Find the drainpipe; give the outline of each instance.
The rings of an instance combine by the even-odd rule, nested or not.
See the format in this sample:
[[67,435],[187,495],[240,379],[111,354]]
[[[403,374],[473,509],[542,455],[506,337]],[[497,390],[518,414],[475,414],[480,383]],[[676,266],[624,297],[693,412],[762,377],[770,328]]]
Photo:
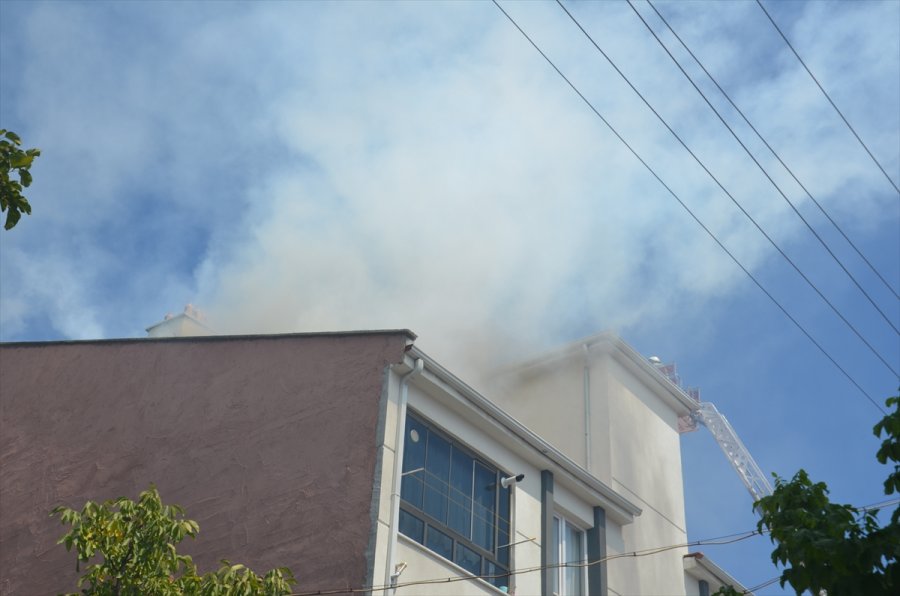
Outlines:
[[584,436],[586,460],[586,471],[591,473],[591,421],[590,396],[590,377],[589,354],[589,344],[583,344],[584,361],[583,376],[584,422]]
[[389,538],[386,561],[385,578],[385,585],[396,585],[399,575],[395,570],[394,560],[396,544],[398,539],[398,526],[400,497],[402,478],[402,457],[405,438],[405,427],[409,382],[424,370],[424,359],[418,358],[415,362],[413,369],[402,377],[400,381],[400,387],[394,449],[393,483],[391,497],[391,509],[389,531]]

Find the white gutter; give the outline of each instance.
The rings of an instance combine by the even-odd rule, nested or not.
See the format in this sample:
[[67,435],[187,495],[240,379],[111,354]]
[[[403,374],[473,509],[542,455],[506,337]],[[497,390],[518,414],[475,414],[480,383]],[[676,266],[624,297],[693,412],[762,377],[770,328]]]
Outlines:
[[391,509],[384,585],[395,585],[400,573],[395,572],[395,565],[394,561],[396,545],[398,538],[398,528],[400,497],[402,478],[402,457],[405,438],[405,426],[408,396],[408,382],[424,370],[424,362],[423,358],[417,358],[413,368],[401,378],[399,397],[397,407],[397,420],[395,432],[394,451],[393,482],[391,497]]

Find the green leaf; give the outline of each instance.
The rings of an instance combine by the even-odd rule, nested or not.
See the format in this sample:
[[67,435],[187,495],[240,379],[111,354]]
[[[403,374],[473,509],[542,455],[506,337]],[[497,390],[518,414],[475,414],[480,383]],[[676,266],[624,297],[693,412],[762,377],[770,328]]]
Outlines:
[[31,166],[35,156],[22,152],[21,152],[11,157],[10,162],[11,168],[27,168]]
[[7,214],[6,221],[4,227],[7,231],[13,228],[19,220],[21,216],[18,210],[13,208],[10,208]]

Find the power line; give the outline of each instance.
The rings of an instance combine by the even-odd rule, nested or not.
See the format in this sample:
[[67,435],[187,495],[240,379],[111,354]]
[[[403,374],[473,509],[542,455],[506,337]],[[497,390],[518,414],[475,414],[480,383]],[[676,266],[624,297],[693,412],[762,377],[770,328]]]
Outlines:
[[[372,592],[379,592],[412,586],[451,583],[475,580],[490,580],[523,575],[547,569],[574,568],[586,568],[606,562],[622,558],[635,558],[654,555],[673,550],[698,546],[716,546],[732,544],[760,535],[768,533],[768,529],[757,529],[693,541],[614,554],[593,561],[560,563],[543,566],[539,565],[520,569],[512,569],[507,573],[492,575],[479,575],[469,574],[383,585],[376,585],[357,588],[332,588],[313,591],[293,593],[288,596],[323,596]],[[747,594],[768,586],[779,580],[781,575],[751,588],[743,593]],[[859,508],[863,511],[877,507],[881,507],[900,501],[899,498]],[[533,537],[513,544],[535,541]]]
[[691,50],[653,3],[651,0],[646,1],[661,20],[726,99],[794,180],[847,242],[895,297],[900,301],[900,295],[894,288],[882,275],[871,262],[848,236],[840,226],[816,199],[783,160],[741,110],[699,59]]
[[757,3],[790,49],[834,109],[854,136],[858,141],[872,160],[900,196],[900,188],[891,178],[840,110],[812,72],[770,14],[759,0],[756,0]]
[[572,89],[590,109],[625,146],[629,151],[668,192],[707,234],[778,308],[867,399],[882,413],[886,414],[885,410],[860,385],[830,354],[786,309],[727,248],[719,239],[663,180],[656,172],[603,116],[594,106],[527,34],[518,24],[500,5],[497,0],[492,0],[495,5],[557,73]]
[[633,558],[649,556],[673,550],[695,546],[713,545],[725,545],[739,542],[761,534],[754,530],[742,534],[657,547],[632,551],[610,555],[590,562],[577,562],[559,563],[542,566],[541,565],[512,570],[507,573],[492,575],[477,575],[471,574],[412,581],[385,585],[376,585],[357,588],[345,588],[323,589],[315,591],[293,593],[288,596],[322,596],[371,592],[377,592],[413,586],[452,583],[477,579],[486,580],[492,580],[528,574],[544,570],[567,568],[586,568],[606,562],[622,558]]
[[690,76],[635,7],[632,0],[628,0],[628,4],[647,29],[693,87],[698,92],[705,102],[735,139],[738,143],[778,192],[786,202],[828,253],[893,330],[896,334],[900,335],[900,331],[856,279],[807,220],[743,142],[724,118]]
[[780,580],[781,580],[781,574],[777,576],[746,590],[743,594],[749,594],[769,586]]
[[882,363],[896,377],[900,378],[900,375],[863,336],[856,328],[840,311],[802,271],[796,264],[747,211],[743,206],[724,186],[718,179],[685,143],[677,133],[631,82],[571,13],[565,7],[560,0],[556,0],[558,4],[598,51],[631,88],[658,119],[725,194],[754,225],[757,229],[817,294],[845,324]]

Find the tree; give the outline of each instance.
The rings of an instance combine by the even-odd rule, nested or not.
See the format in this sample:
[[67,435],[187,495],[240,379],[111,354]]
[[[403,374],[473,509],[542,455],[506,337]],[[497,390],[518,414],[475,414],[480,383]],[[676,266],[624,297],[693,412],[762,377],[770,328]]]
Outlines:
[[74,547],[77,555],[76,570],[84,563],[89,563],[78,582],[82,594],[94,596],[231,596],[282,596],[290,593],[290,586],[297,582],[288,568],[275,568],[261,577],[245,566],[224,561],[220,570],[200,576],[190,556],[177,554],[176,547],[186,536],[195,538],[200,528],[195,521],[184,518],[184,509],[174,505],[163,505],[157,489],[152,486],[141,494],[137,502],[124,497],[99,504],[88,500],[80,512],[60,505],[50,513],[72,528],[57,542],[70,551]]
[[[900,593],[900,505],[895,508],[887,525],[881,527],[875,510],[862,510],[852,506],[831,503],[827,486],[824,482],[813,483],[802,468],[790,481],[775,476],[775,488],[772,494],[754,503],[761,516],[758,526],[760,532],[768,531],[775,548],[771,556],[773,563],[784,567],[780,580],[782,587],[787,583],[799,594],[807,590],[814,594],[825,592],[830,596],[853,595],[877,596]],[[873,433],[880,439],[885,436],[875,457],[882,464],[893,464],[893,470],[884,483],[885,495],[900,493],[900,396],[886,399],[888,410],[894,409],[873,427]],[[716,593],[722,596],[737,594],[730,586]]]
[[[40,150],[34,148],[25,150],[19,149],[22,143],[20,138],[14,132],[0,129],[0,212],[7,212],[6,222],[4,226],[6,230],[12,229],[18,222],[22,213],[31,214],[31,207],[27,199],[21,194],[23,189],[29,187],[32,181],[32,177],[29,170],[35,158],[40,155]],[[13,172],[18,173],[19,181],[11,178]]]

